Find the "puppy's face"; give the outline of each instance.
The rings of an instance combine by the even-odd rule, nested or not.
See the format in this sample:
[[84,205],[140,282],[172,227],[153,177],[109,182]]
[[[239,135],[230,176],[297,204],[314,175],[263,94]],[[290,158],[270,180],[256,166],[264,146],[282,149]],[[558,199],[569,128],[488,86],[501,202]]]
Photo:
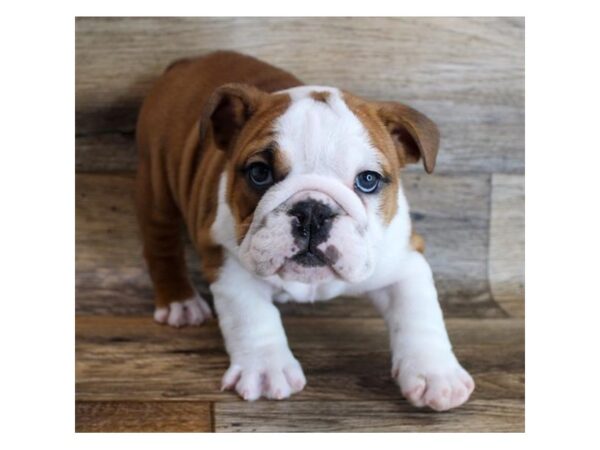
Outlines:
[[369,277],[375,269],[375,253],[386,228],[397,212],[400,168],[423,157],[427,171],[433,170],[438,143],[437,128],[425,116],[401,104],[368,102],[336,89],[307,86],[271,94],[244,85],[226,85],[218,90],[209,103],[202,124],[211,124],[210,129],[201,128],[201,139],[210,133],[216,145],[228,154],[228,165],[226,198],[236,223],[238,258],[249,270],[262,277],[278,275],[285,280],[316,283],[338,278],[350,282],[359,282]]

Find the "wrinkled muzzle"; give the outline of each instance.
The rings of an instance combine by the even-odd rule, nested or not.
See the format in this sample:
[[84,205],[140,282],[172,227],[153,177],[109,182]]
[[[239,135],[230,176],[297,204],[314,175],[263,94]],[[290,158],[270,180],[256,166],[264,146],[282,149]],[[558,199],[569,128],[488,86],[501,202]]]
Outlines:
[[364,206],[353,191],[338,181],[316,175],[303,175],[289,178],[272,187],[262,198],[255,211],[252,223],[240,246],[240,259],[247,268],[262,277],[280,275],[283,279],[310,283],[321,282],[336,278],[351,282],[361,281],[370,276],[374,269],[372,250],[367,234],[367,216]]

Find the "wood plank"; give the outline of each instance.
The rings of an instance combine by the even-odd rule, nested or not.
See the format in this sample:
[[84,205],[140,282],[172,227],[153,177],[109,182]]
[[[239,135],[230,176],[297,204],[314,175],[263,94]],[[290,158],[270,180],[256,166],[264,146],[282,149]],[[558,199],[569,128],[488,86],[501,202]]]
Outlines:
[[495,174],[492,179],[492,195],[490,229],[489,262],[489,274],[490,286],[494,300],[500,304],[511,316],[524,317],[524,292],[525,276],[524,272],[525,254],[525,217],[524,176]]
[[[501,317],[505,314],[491,299],[487,279],[489,195],[489,175],[439,176],[424,176],[407,172],[402,179],[412,208],[415,227],[426,239],[426,255],[433,269],[441,301],[447,315],[454,317]],[[144,266],[133,205],[133,179],[131,174],[79,174],[76,178],[76,303],[77,313],[96,314],[150,314],[152,310],[152,288]],[[311,305],[286,304],[281,308],[286,314],[299,315],[377,316],[368,301],[343,299]],[[193,279],[203,294],[209,293],[198,269],[198,260],[192,249],[188,248],[187,257]]]
[[206,402],[87,402],[76,402],[76,432],[212,432],[211,404]]
[[178,58],[203,54],[218,49],[234,49],[257,57],[290,71],[308,83],[337,86],[368,98],[404,101],[428,114],[439,124],[442,135],[442,147],[437,170],[441,173],[488,172],[523,173],[524,166],[524,20],[519,18],[77,18],[76,23],[76,134],[88,140],[77,140],[77,165],[79,170],[116,170],[131,170],[134,159],[129,157],[129,144],[113,148],[105,142],[120,141],[121,137],[100,137],[97,141],[88,137],[102,133],[132,133],[140,103],[152,83],[170,62]]
[[[215,401],[238,401],[233,393],[219,391],[221,377],[229,364],[217,324],[213,321],[201,327],[177,329],[154,324],[150,318],[130,317],[78,316],[76,320],[76,399],[82,401],[158,401],[162,400]],[[366,318],[327,318],[285,317],[284,322],[291,348],[303,366],[308,382],[306,389],[289,401],[333,400],[356,401],[391,400],[403,402],[398,388],[390,377],[390,359],[387,334],[382,319]],[[486,400],[509,399],[520,400],[524,398],[524,325],[522,319],[447,319],[447,325],[457,356],[472,374],[478,385],[473,399]]]
[[91,313],[117,314],[140,312],[150,313],[152,309],[152,296],[149,278],[142,261],[142,250],[138,235],[133,202],[133,179],[131,175],[113,175],[109,177],[77,175],[76,180],[76,305],[77,311],[87,310]]
[[490,179],[488,175],[454,176],[437,176],[406,173],[403,177],[403,183],[410,207],[414,229],[424,237],[426,242],[425,255],[431,266],[440,297],[449,310],[458,315],[468,317],[470,308],[484,310],[486,305],[489,316],[497,316],[498,312],[490,297],[487,268],[489,223]]
[[76,135],[76,145],[75,160],[77,172],[132,172],[136,170],[137,166],[137,152],[135,146],[135,135],[133,130],[126,132],[104,132],[80,135]]
[[215,405],[215,431],[220,432],[524,432],[524,403],[517,400],[474,400],[462,407],[445,413],[438,413],[413,408],[405,403],[391,400],[375,402],[338,402],[334,401],[302,402],[272,402],[242,403],[220,402]]

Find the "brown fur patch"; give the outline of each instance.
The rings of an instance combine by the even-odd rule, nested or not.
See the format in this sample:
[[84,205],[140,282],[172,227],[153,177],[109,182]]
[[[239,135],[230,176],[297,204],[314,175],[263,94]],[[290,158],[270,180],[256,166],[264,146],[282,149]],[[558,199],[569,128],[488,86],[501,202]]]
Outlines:
[[282,115],[292,102],[288,94],[278,94],[264,97],[256,107],[256,112],[250,119],[242,131],[233,149],[228,167],[228,179],[227,200],[236,221],[236,231],[238,242],[242,241],[252,222],[254,211],[264,192],[258,191],[249,184],[247,179],[243,174],[244,169],[252,162],[257,159],[263,160],[272,167],[275,181],[282,179],[289,170],[289,164],[284,158],[283,153],[273,144],[273,126],[276,119]]
[[414,232],[411,235],[410,240],[410,244],[412,249],[417,251],[421,253],[424,253],[425,249],[425,242],[422,236]]
[[310,93],[310,97],[314,99],[314,100],[318,102],[327,103],[330,95],[330,93],[326,91],[313,91]]

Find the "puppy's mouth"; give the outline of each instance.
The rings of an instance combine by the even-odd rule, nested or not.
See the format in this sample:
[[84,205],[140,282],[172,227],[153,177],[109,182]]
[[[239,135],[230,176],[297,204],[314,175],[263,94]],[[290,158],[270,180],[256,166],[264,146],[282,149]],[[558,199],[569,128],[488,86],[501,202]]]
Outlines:
[[339,251],[333,246],[328,246],[324,252],[312,246],[298,252],[292,257],[287,259],[277,272],[283,279],[306,282],[319,282],[334,278],[341,278],[340,273],[339,275],[333,266],[339,257]]
[[293,261],[304,267],[313,267],[332,266],[336,263],[340,256],[339,252],[335,246],[331,245],[326,247],[325,251],[322,251],[312,245],[307,248],[296,253],[291,259]]
[[320,250],[312,251],[308,249],[303,251],[302,251],[293,256],[292,260],[302,266],[307,267],[319,267],[328,265],[328,262],[325,260],[325,256]]

